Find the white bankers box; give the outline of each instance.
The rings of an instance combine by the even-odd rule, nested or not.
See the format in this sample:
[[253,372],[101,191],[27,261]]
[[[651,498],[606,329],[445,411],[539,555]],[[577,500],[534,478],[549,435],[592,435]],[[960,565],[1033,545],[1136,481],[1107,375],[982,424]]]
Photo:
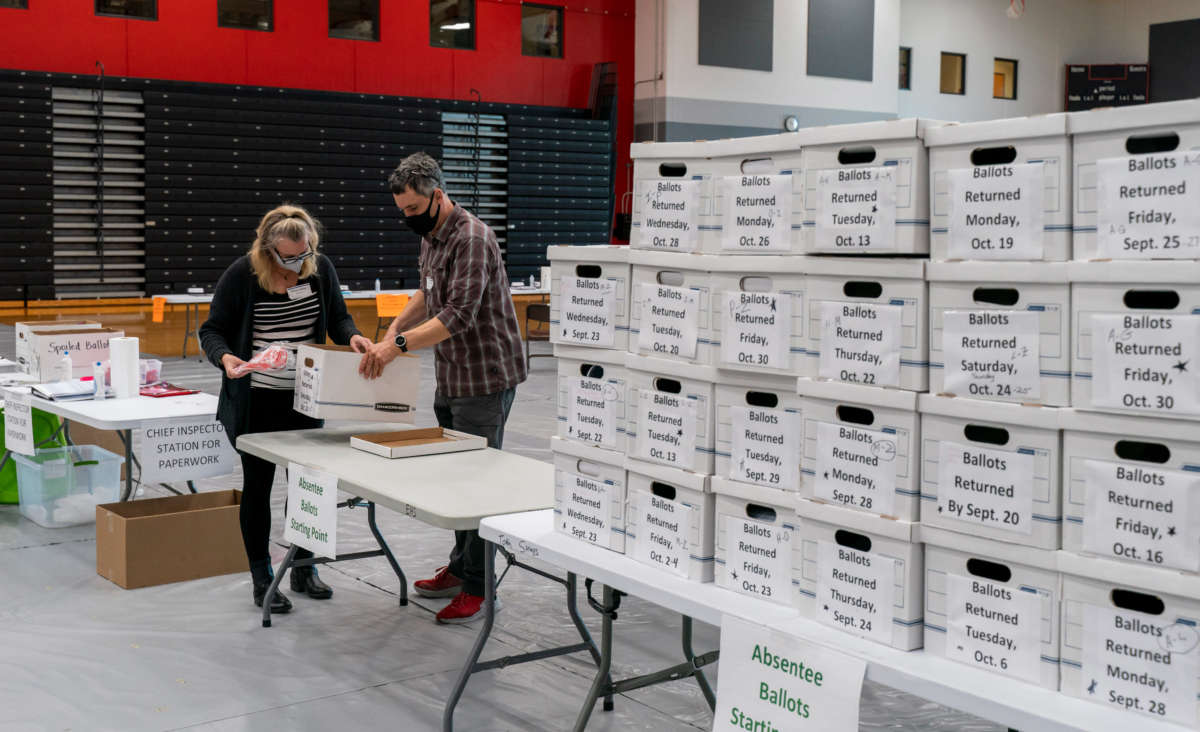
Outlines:
[[802,398],[800,407],[803,419],[803,438],[801,496],[859,511],[916,522],[919,514],[920,416],[917,411],[917,393],[896,390],[885,390],[850,384],[799,379],[797,389]]
[[989,404],[985,406],[971,400],[922,394],[919,399],[922,438],[921,523],[979,537],[1051,550],[1059,549],[1062,518],[1060,470],[1061,456],[1061,424],[1065,410],[1012,404]]
[[109,339],[123,337],[124,331],[115,329],[93,328],[84,325],[83,328],[52,330],[32,329],[28,331],[30,367],[29,374],[43,381],[53,381],[61,378],[58,368],[64,354],[69,355],[72,365],[72,378],[91,375],[94,364],[98,361],[109,361]]
[[715,584],[733,591],[788,606],[793,606],[792,578],[792,538],[796,522],[794,493],[736,482],[715,475],[710,483],[715,497]]
[[312,418],[403,422],[414,423],[420,380],[420,357],[409,354],[401,354],[388,364],[379,378],[370,381],[357,373],[362,356],[349,347],[330,344],[303,344],[298,347],[296,357],[296,385],[293,409]]
[[1067,266],[1072,285],[1072,406],[1081,409],[1139,413],[1153,416],[1192,419],[1200,418],[1200,314],[1200,261],[1154,262],[1124,261],[1120,262],[1072,262]]
[[965,398],[1063,406],[1070,406],[1070,291],[1065,263],[969,262],[930,262],[926,268],[929,285],[929,391]]
[[550,262],[551,315],[550,341],[557,344],[626,350],[628,345],[630,268],[628,262],[628,246],[548,246],[547,253]]
[[715,461],[714,474],[730,480],[793,492],[800,491],[803,430],[800,398],[795,391],[795,381],[786,377],[771,377],[738,374],[725,376],[715,387],[716,421]]
[[21,371],[25,373],[31,373],[33,362],[30,334],[32,330],[47,332],[58,330],[93,330],[103,328],[99,322],[85,319],[76,319],[72,320],[36,320],[19,322],[15,324],[15,353],[14,357]]
[[620,460],[627,448],[627,433],[629,417],[626,407],[628,384],[628,373],[624,363],[628,353],[617,351],[555,345],[554,353],[557,364],[557,416],[559,437],[618,452]]
[[811,365],[804,354],[807,345],[806,330],[805,293],[808,258],[793,256],[776,257],[715,257],[708,265],[711,296],[710,340],[715,350],[715,365],[722,370],[754,374],[798,376],[807,374]]
[[793,582],[797,607],[803,615],[835,628],[903,650],[921,648],[923,639],[923,551],[916,534],[918,524],[887,519],[838,507],[801,500],[797,507],[798,526],[793,535]]
[[622,458],[613,459],[613,453],[552,436],[551,447],[555,469],[555,530],[573,538],[620,553],[625,551],[626,473]]
[[626,554],[641,562],[695,581],[708,582],[713,581],[714,513],[715,498],[710,491],[709,476],[690,473],[674,468],[628,459],[626,463],[627,474],[628,504],[626,526]]
[[927,127],[940,123],[917,119],[902,119],[829,126],[805,130],[806,141],[802,156],[805,179],[805,248],[808,253],[901,254],[927,254],[929,250],[929,191],[927,153],[923,139]]
[[626,401],[629,418],[627,433],[628,456],[705,475],[712,474],[714,462],[714,410],[713,405],[715,369],[629,354],[626,361],[629,372],[629,388]]
[[669,143],[635,143],[630,146],[630,154],[633,165],[633,193],[630,248],[686,253],[700,250],[700,226],[713,226],[713,182],[711,172],[704,173],[707,150],[713,144],[708,142],[673,142]]
[[1068,128],[1074,145],[1074,258],[1078,260],[1107,259],[1200,259],[1200,206],[1195,205],[1200,189],[1200,169],[1196,156],[1200,146],[1200,100],[1189,100],[1103,109],[1069,114]]
[[712,308],[709,270],[719,258],[713,255],[684,255],[635,251],[630,254],[633,285],[628,350],[632,353],[694,364],[712,365],[716,358],[716,347],[712,344],[711,324]]
[[922,392],[928,387],[928,307],[924,260],[907,258],[887,258],[810,257],[804,264],[808,272],[807,290],[809,374],[824,379]]
[[1059,683],[1059,638],[1062,580],[1056,566],[1056,553],[992,541],[922,525],[919,533],[925,548],[924,646],[927,653],[949,658],[977,668],[1058,690]]
[[992,120],[932,127],[924,133],[929,157],[931,196],[930,256],[934,260],[988,260],[1063,261],[1071,258],[1072,231],[1071,140],[1067,133],[1067,115],[1061,113],[1020,118]]

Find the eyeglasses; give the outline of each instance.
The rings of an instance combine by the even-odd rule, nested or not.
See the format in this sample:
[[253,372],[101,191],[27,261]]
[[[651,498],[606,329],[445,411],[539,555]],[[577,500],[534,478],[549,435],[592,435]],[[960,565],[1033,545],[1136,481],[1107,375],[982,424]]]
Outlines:
[[278,250],[273,248],[272,251],[281,263],[286,264],[290,264],[301,263],[315,255],[310,249],[298,255],[290,257],[284,257],[279,254]]

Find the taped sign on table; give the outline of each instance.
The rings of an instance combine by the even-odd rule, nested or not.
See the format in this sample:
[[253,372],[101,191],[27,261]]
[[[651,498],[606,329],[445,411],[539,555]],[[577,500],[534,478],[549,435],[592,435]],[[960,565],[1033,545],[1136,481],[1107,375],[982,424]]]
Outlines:
[[30,394],[30,389],[22,387],[14,389],[3,389],[4,405],[4,414],[5,448],[13,453],[35,456],[36,451]]
[[818,171],[817,177],[815,237],[815,250],[831,252],[891,251],[895,249],[896,181],[896,166],[857,167]]
[[1097,314],[1092,316],[1092,406],[1136,410],[1157,413],[1193,415],[1200,414],[1200,315],[1145,315]]
[[722,249],[730,251],[765,252],[786,252],[791,250],[791,227],[792,175],[741,175],[723,177],[720,182],[725,203]]
[[606,347],[612,347],[615,338],[616,284],[611,280],[595,278],[563,277],[562,283],[559,324],[561,331],[560,342]]
[[1200,526],[1200,474],[1182,471],[1096,460],[1085,460],[1086,492],[1083,529],[1083,547],[1085,551],[1100,555],[1193,572],[1200,571],[1200,544],[1195,529]]
[[142,471],[141,480],[146,483],[167,483],[200,479],[232,473],[240,459],[227,438],[223,425],[212,417],[179,422],[167,421],[150,424],[143,428],[139,459]]
[[336,558],[337,534],[337,477],[290,461],[288,467],[288,492],[287,513],[285,520],[284,539],[309,550],[318,556]]
[[1103,159],[1097,162],[1097,235],[1100,258],[1133,259],[1195,258],[1200,256],[1200,207],[1195,204],[1200,191],[1200,151],[1193,150],[1132,157]]
[[949,228],[949,258],[954,259],[985,260],[1039,260],[1043,257],[1044,211],[1043,200],[1045,187],[1043,162],[1014,165],[988,165],[948,171],[950,205]]
[[691,288],[684,288],[643,282],[640,286],[641,313],[638,348],[656,355],[666,355],[690,359],[696,356],[700,308],[698,291]]
[[692,252],[697,248],[697,220],[700,202],[700,181],[652,179],[641,181],[637,193],[641,211],[641,221],[638,230],[637,248]]

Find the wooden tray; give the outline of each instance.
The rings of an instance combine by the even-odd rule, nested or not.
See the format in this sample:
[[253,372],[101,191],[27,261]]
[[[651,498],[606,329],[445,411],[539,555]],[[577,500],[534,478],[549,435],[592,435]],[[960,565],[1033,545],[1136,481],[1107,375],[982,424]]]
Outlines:
[[352,447],[388,458],[402,458],[483,449],[488,445],[485,438],[439,427],[417,428],[396,431],[355,435],[351,436],[350,441]]

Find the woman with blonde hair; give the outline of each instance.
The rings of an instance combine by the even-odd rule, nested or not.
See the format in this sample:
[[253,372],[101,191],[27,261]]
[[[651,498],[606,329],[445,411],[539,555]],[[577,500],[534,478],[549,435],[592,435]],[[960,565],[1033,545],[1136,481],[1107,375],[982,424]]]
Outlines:
[[[232,443],[240,434],[320,427],[322,423],[292,410],[295,384],[294,350],[297,344],[333,342],[363,353],[372,343],[358,331],[341,295],[339,282],[333,264],[318,251],[318,224],[301,206],[281,205],[262,217],[251,250],[228,267],[218,282],[207,319],[199,331],[206,358],[224,371],[217,415]],[[260,607],[273,578],[268,545],[271,525],[270,496],[276,465],[242,452],[243,484],[240,523],[252,578],[254,602]],[[268,346],[281,345],[294,352],[286,368],[280,371],[247,373],[237,367]],[[330,598],[333,590],[320,580],[315,567],[292,568],[291,589],[317,599]],[[291,602],[278,591],[272,600],[272,613],[289,612]],[[312,557],[311,553],[301,549],[297,558]]]

